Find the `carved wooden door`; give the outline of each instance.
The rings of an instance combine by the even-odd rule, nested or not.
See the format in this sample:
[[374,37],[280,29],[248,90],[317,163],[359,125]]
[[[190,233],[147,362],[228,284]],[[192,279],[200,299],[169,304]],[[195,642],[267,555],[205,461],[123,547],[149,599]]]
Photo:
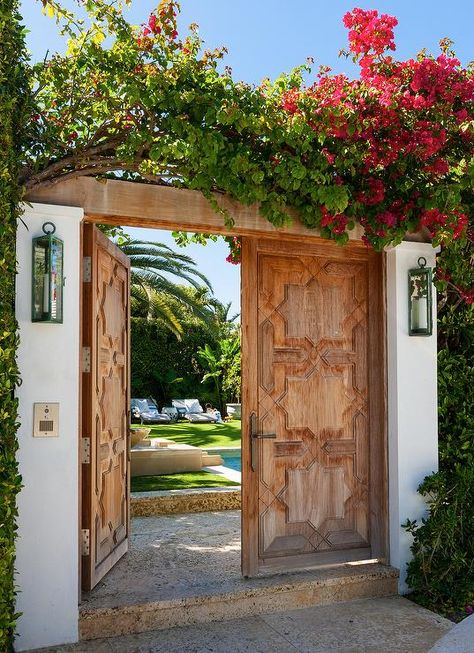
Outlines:
[[341,248],[329,243],[310,245],[272,240],[244,239],[242,267],[243,463],[243,574],[249,576],[266,569],[285,570],[364,559],[381,558],[385,555],[386,528],[384,366],[382,286],[383,282],[382,256],[358,244]]
[[130,403],[129,390],[129,259],[93,225],[85,224],[83,237],[84,249],[83,282],[82,426],[81,452],[82,460],[82,589],[91,590],[128,549],[129,525],[129,494],[128,411]]

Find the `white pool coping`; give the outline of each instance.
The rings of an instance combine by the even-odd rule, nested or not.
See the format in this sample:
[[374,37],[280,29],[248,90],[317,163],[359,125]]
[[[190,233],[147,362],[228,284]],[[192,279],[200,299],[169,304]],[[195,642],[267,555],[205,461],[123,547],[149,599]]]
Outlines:
[[205,471],[210,472],[217,475],[221,475],[234,482],[241,484],[241,476],[242,478],[241,472],[232,469],[223,465],[213,466],[203,467],[202,470]]

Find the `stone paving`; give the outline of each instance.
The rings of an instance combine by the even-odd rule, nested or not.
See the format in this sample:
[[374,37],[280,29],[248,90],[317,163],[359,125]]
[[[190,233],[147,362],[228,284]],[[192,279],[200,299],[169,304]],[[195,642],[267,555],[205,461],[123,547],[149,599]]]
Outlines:
[[[281,584],[289,585],[313,581],[318,572],[310,571],[244,579],[241,574],[240,510],[227,510],[222,512],[188,513],[168,516],[146,517],[135,517],[132,521],[132,533],[129,551],[91,592],[83,595],[81,608],[89,612],[95,609],[114,608],[158,601],[166,601],[218,594],[244,592]],[[369,577],[379,573],[375,565],[357,565],[348,567],[340,566],[321,572],[324,579],[342,577],[353,574],[367,572]],[[360,597],[347,595],[345,599]]]
[[183,627],[85,642],[79,644],[42,649],[42,653],[427,653],[434,643],[452,628],[453,624],[445,619],[426,610],[401,597],[368,599],[315,607],[249,618]]
[[132,521],[130,550],[89,594],[84,596],[82,606],[88,609],[107,607],[183,597],[211,591],[215,588],[224,591],[226,587],[233,587],[235,583],[243,583],[240,573],[240,510],[230,510],[222,512],[188,513],[168,516],[150,517],[135,517]]
[[[394,571],[379,565],[342,566],[316,572],[307,572],[268,576],[246,580],[240,574],[240,511],[229,510],[222,512],[194,513],[155,517],[138,517],[133,519],[130,551],[81,602],[82,615],[89,615],[89,627],[98,624],[93,636],[103,637],[71,645],[43,649],[49,653],[283,653],[298,651],[302,653],[388,653],[392,652],[425,653],[453,626],[450,622],[400,597],[390,595],[396,586]],[[142,617],[140,604],[157,601],[160,616],[166,603],[173,616],[189,617],[187,601],[207,601],[206,596],[228,594],[227,611],[220,614],[211,604],[205,609],[217,611],[203,624],[191,619],[164,621],[160,630],[149,628],[147,632],[103,638],[106,633],[96,615],[110,612],[112,623],[109,634],[134,633],[133,624],[125,624],[126,616],[137,624]],[[252,610],[243,611],[237,598],[243,592],[249,593]],[[291,592],[292,584],[297,584],[297,596],[308,596],[312,600],[298,603]],[[262,598],[263,594],[282,584],[283,592]],[[323,591],[322,601],[313,600],[314,594]],[[359,593],[365,582],[369,593]],[[374,589],[377,582],[382,583],[379,593]],[[362,596],[378,596],[382,598],[361,599]],[[167,627],[174,624],[192,624]]]

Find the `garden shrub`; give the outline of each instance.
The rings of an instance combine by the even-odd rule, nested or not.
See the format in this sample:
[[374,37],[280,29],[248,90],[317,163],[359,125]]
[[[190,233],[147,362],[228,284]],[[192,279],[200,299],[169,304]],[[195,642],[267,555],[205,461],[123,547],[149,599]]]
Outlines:
[[474,349],[474,306],[460,305],[457,300],[454,304],[445,298],[439,320],[438,388],[439,392],[439,449],[440,471],[426,478],[419,488],[419,492],[428,502],[428,516],[420,523],[408,521],[405,526],[414,537],[412,548],[413,560],[409,563],[407,581],[413,592],[414,599],[421,604],[456,618],[471,612],[474,601],[474,474]]
[[474,603],[474,503],[472,499],[474,495],[474,471],[472,465],[458,468],[454,473],[442,471],[427,477],[419,488],[419,492],[427,501],[430,515],[419,524],[407,521],[406,528],[415,537],[412,547],[413,559],[408,565],[407,581],[414,593],[415,600],[422,605],[455,617],[466,613],[466,609]]
[[440,464],[442,469],[453,471],[464,466],[474,470],[474,366],[473,361],[468,359],[464,353],[441,350],[438,357],[439,371],[438,379],[439,401],[439,420],[440,424],[439,445]]

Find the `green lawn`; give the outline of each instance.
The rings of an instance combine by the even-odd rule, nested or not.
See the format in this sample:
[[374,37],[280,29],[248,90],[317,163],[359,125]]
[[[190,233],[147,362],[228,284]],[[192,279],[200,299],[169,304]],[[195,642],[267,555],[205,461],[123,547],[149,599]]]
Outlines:
[[148,476],[139,476],[131,478],[131,492],[147,492],[163,490],[174,490],[194,488],[208,488],[230,486],[237,486],[240,484],[229,480],[226,477],[202,471],[204,472],[192,472],[179,474]]
[[237,447],[241,447],[241,424],[240,420],[234,420],[224,424],[200,423],[191,423],[186,420],[175,423],[150,425],[151,429],[149,437],[159,437],[168,438],[178,443],[187,444],[207,449],[232,446]]

